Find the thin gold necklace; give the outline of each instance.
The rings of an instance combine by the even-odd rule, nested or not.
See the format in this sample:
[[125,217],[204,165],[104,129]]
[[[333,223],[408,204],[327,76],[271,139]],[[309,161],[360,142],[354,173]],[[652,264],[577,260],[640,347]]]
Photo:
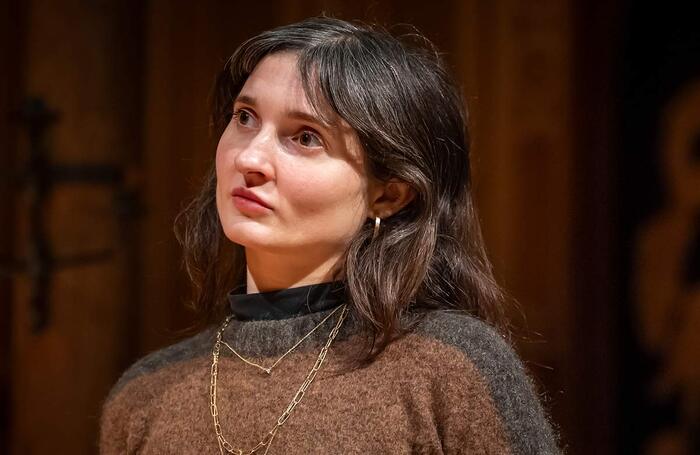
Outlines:
[[310,336],[322,325],[340,309],[340,306],[329,314],[306,335],[302,338],[281,356],[269,367],[264,367],[256,363],[245,358],[226,342],[222,340],[221,343],[240,359],[244,362],[261,370],[270,375],[273,368],[275,368],[282,360],[305,340]]
[[248,452],[241,449],[236,449],[223,437],[217,404],[217,390],[218,362],[222,341],[222,335],[233,316],[228,316],[217,333],[212,353],[212,359],[210,385],[210,411],[213,418],[215,432],[221,455],[225,452],[240,455],[250,455],[264,447],[266,455],[278,430],[287,420],[296,406],[303,398],[308,388],[314,380],[326,357],[329,349],[348,313],[347,304],[343,304],[341,313],[335,326],[330,332],[327,342],[321,350],[314,365],[308,373],[304,381],[285,410],[280,416],[273,427],[259,443]]

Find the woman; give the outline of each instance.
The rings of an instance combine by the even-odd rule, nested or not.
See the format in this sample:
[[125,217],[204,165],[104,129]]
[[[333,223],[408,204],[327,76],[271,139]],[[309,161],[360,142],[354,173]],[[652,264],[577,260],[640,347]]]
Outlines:
[[468,140],[462,101],[436,53],[422,37],[407,44],[380,30],[328,18],[315,18],[262,33],[240,45],[217,79],[212,119],[219,138],[214,166],[198,198],[179,217],[176,231],[185,251],[185,263],[196,289],[194,303],[204,316],[205,328],[196,336],[143,358],[124,374],[105,401],[101,425],[102,453],[485,453],[557,453],[554,435],[525,371],[514,352],[491,325],[499,326],[503,294],[495,282],[485,253],[470,189]]

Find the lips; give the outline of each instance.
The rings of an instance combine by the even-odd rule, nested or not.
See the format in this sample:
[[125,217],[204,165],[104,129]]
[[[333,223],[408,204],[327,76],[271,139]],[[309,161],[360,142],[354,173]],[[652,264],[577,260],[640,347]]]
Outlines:
[[271,210],[271,206],[257,196],[253,192],[242,187],[239,187],[233,190],[232,195],[234,199],[241,198],[241,202],[246,203],[247,206],[250,202],[254,203],[266,209]]

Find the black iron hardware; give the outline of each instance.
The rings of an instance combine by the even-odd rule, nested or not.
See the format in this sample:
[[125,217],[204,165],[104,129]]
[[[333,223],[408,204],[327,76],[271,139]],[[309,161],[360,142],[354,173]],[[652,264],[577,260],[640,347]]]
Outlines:
[[26,101],[21,109],[13,115],[12,119],[26,131],[28,140],[28,158],[24,167],[15,171],[0,170],[0,182],[4,181],[28,194],[29,228],[27,256],[21,259],[7,258],[0,258],[0,275],[27,274],[31,282],[30,291],[30,316],[32,329],[36,334],[47,327],[50,317],[49,291],[51,284],[52,273],[59,268],[82,266],[111,259],[114,255],[114,250],[109,249],[60,257],[54,256],[44,229],[44,207],[47,197],[54,186],[61,184],[75,184],[106,185],[115,187],[115,210],[119,217],[133,217],[141,212],[138,194],[135,189],[125,186],[125,169],[117,166],[109,165],[69,165],[51,162],[47,141],[49,128],[56,123],[59,117],[57,113],[47,107],[43,100],[36,98],[31,98]]

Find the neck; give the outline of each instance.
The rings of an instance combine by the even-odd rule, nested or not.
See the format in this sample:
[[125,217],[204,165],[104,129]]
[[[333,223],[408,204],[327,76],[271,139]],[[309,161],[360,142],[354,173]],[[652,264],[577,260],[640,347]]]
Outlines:
[[247,293],[266,292],[326,282],[334,280],[335,271],[339,258],[339,254],[326,255],[313,253],[282,255],[246,248],[247,278]]

